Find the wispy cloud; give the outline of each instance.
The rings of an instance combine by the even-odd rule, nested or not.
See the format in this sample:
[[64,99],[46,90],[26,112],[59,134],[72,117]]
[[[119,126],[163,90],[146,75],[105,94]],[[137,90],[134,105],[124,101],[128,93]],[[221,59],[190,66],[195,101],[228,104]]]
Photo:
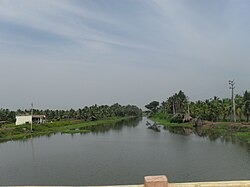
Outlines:
[[[124,102],[134,101],[141,106],[151,98],[162,99],[177,89],[185,89],[191,97],[196,95],[199,90],[216,85],[216,88],[225,85],[228,78],[236,78],[241,84],[239,89],[247,89],[247,71],[250,67],[248,50],[250,46],[250,39],[248,35],[250,31],[249,19],[250,15],[249,11],[250,5],[249,1],[245,0],[236,1],[232,0],[191,1],[159,0],[126,0],[122,1],[112,0],[103,1],[95,0],[0,0],[0,51],[1,57],[0,62],[1,84],[5,90],[13,94],[0,96],[7,99],[3,104],[7,106],[9,102],[24,104],[12,99],[16,96],[15,89],[15,81],[21,81],[32,87],[34,81],[43,83],[45,89],[52,92],[42,99],[36,98],[39,102],[49,103],[50,97],[54,97],[59,93],[58,102],[65,101],[66,95],[73,95],[68,91],[62,94],[66,82],[69,90],[76,89],[79,94],[73,97],[77,99],[69,101],[64,106],[71,104],[75,106],[81,105],[75,100],[85,98],[81,104],[101,101],[100,97],[106,97],[103,102],[112,102],[120,99]],[[6,82],[3,78],[9,75],[8,71],[12,71],[16,75]],[[23,90],[22,98],[26,102],[30,97],[27,91]],[[149,96],[141,97],[136,95],[144,95],[149,92],[148,84],[157,91],[150,91]],[[42,88],[36,87],[34,94],[45,93]],[[74,87],[82,82],[84,86]],[[129,93],[127,89],[132,89],[136,91]],[[20,73],[28,70],[30,74]],[[36,68],[44,70],[38,73]],[[34,79],[28,79],[30,75]],[[124,87],[120,86],[120,82]]]
[[132,28],[126,27],[129,25],[124,24],[118,20],[102,12],[93,12],[87,9],[90,7],[87,5],[92,4],[89,0],[80,7],[73,1],[46,1],[32,1],[32,2],[23,0],[19,1],[14,1],[12,0],[8,1],[2,0],[0,9],[1,21],[8,22],[11,24],[17,24],[17,26],[21,25],[24,29],[29,30],[33,29],[40,33],[55,36],[62,37],[73,42],[81,44],[90,44],[90,47],[97,46],[95,42],[100,42],[100,45],[115,45],[134,48],[150,49],[150,47],[122,37],[122,33],[127,29],[128,31]]

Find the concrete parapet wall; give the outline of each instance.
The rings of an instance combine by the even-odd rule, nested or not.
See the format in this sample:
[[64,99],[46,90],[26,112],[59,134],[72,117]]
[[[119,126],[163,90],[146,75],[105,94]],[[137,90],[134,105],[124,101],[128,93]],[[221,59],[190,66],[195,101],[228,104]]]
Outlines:
[[[168,183],[167,177],[165,176],[148,176],[144,178],[144,184],[140,185],[123,185],[105,186],[106,187],[250,187],[250,180],[242,181],[229,181],[211,182],[200,182],[182,183]],[[23,187],[38,187],[36,186],[22,186]],[[59,187],[67,187],[65,186],[56,186]],[[94,186],[97,187],[102,187],[100,186]],[[22,187],[20,186],[18,186],[18,187]],[[11,186],[14,187],[16,186]],[[66,186],[69,187],[71,186]]]
[[184,183],[169,183],[169,187],[250,187],[250,180],[248,181],[229,181],[213,182],[200,182]]

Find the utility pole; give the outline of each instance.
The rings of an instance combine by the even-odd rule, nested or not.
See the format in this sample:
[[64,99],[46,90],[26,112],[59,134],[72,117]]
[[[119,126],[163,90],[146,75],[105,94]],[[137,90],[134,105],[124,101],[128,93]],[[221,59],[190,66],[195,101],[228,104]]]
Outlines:
[[[236,117],[235,108],[235,104],[234,91],[235,85],[234,87],[235,83],[234,80],[229,80],[229,85],[231,86],[228,88],[232,90],[232,97],[231,95],[232,103],[232,110],[231,117],[232,115],[233,113],[233,118],[235,123],[236,121]],[[231,119],[232,121],[232,116]]]
[[33,114],[33,101],[31,104],[31,133],[33,129],[32,128],[33,122],[32,120],[33,116],[32,118]]

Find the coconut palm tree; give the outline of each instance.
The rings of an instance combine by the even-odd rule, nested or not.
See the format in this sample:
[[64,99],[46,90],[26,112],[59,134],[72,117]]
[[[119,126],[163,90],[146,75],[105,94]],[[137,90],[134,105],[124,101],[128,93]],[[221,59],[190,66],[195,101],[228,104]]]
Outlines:
[[235,97],[236,112],[237,117],[241,120],[240,121],[242,120],[243,108],[244,104],[244,100],[242,96],[237,94]]
[[243,96],[244,102],[243,110],[245,117],[246,115],[247,121],[248,122],[249,121],[250,111],[250,91],[248,92],[249,91],[245,91]]
[[222,99],[222,109],[221,113],[222,117],[222,120],[225,121],[227,117],[231,114],[232,106],[231,99],[227,98],[223,98],[225,99]]

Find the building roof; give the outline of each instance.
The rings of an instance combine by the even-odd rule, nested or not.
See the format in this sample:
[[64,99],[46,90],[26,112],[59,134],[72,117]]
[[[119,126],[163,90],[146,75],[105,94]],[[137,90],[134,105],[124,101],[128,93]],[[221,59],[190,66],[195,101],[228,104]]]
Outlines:
[[47,116],[43,115],[18,115],[15,117],[19,117],[32,116],[34,118],[45,118]]
[[34,115],[31,117],[38,118],[45,118],[47,116],[43,115]]

